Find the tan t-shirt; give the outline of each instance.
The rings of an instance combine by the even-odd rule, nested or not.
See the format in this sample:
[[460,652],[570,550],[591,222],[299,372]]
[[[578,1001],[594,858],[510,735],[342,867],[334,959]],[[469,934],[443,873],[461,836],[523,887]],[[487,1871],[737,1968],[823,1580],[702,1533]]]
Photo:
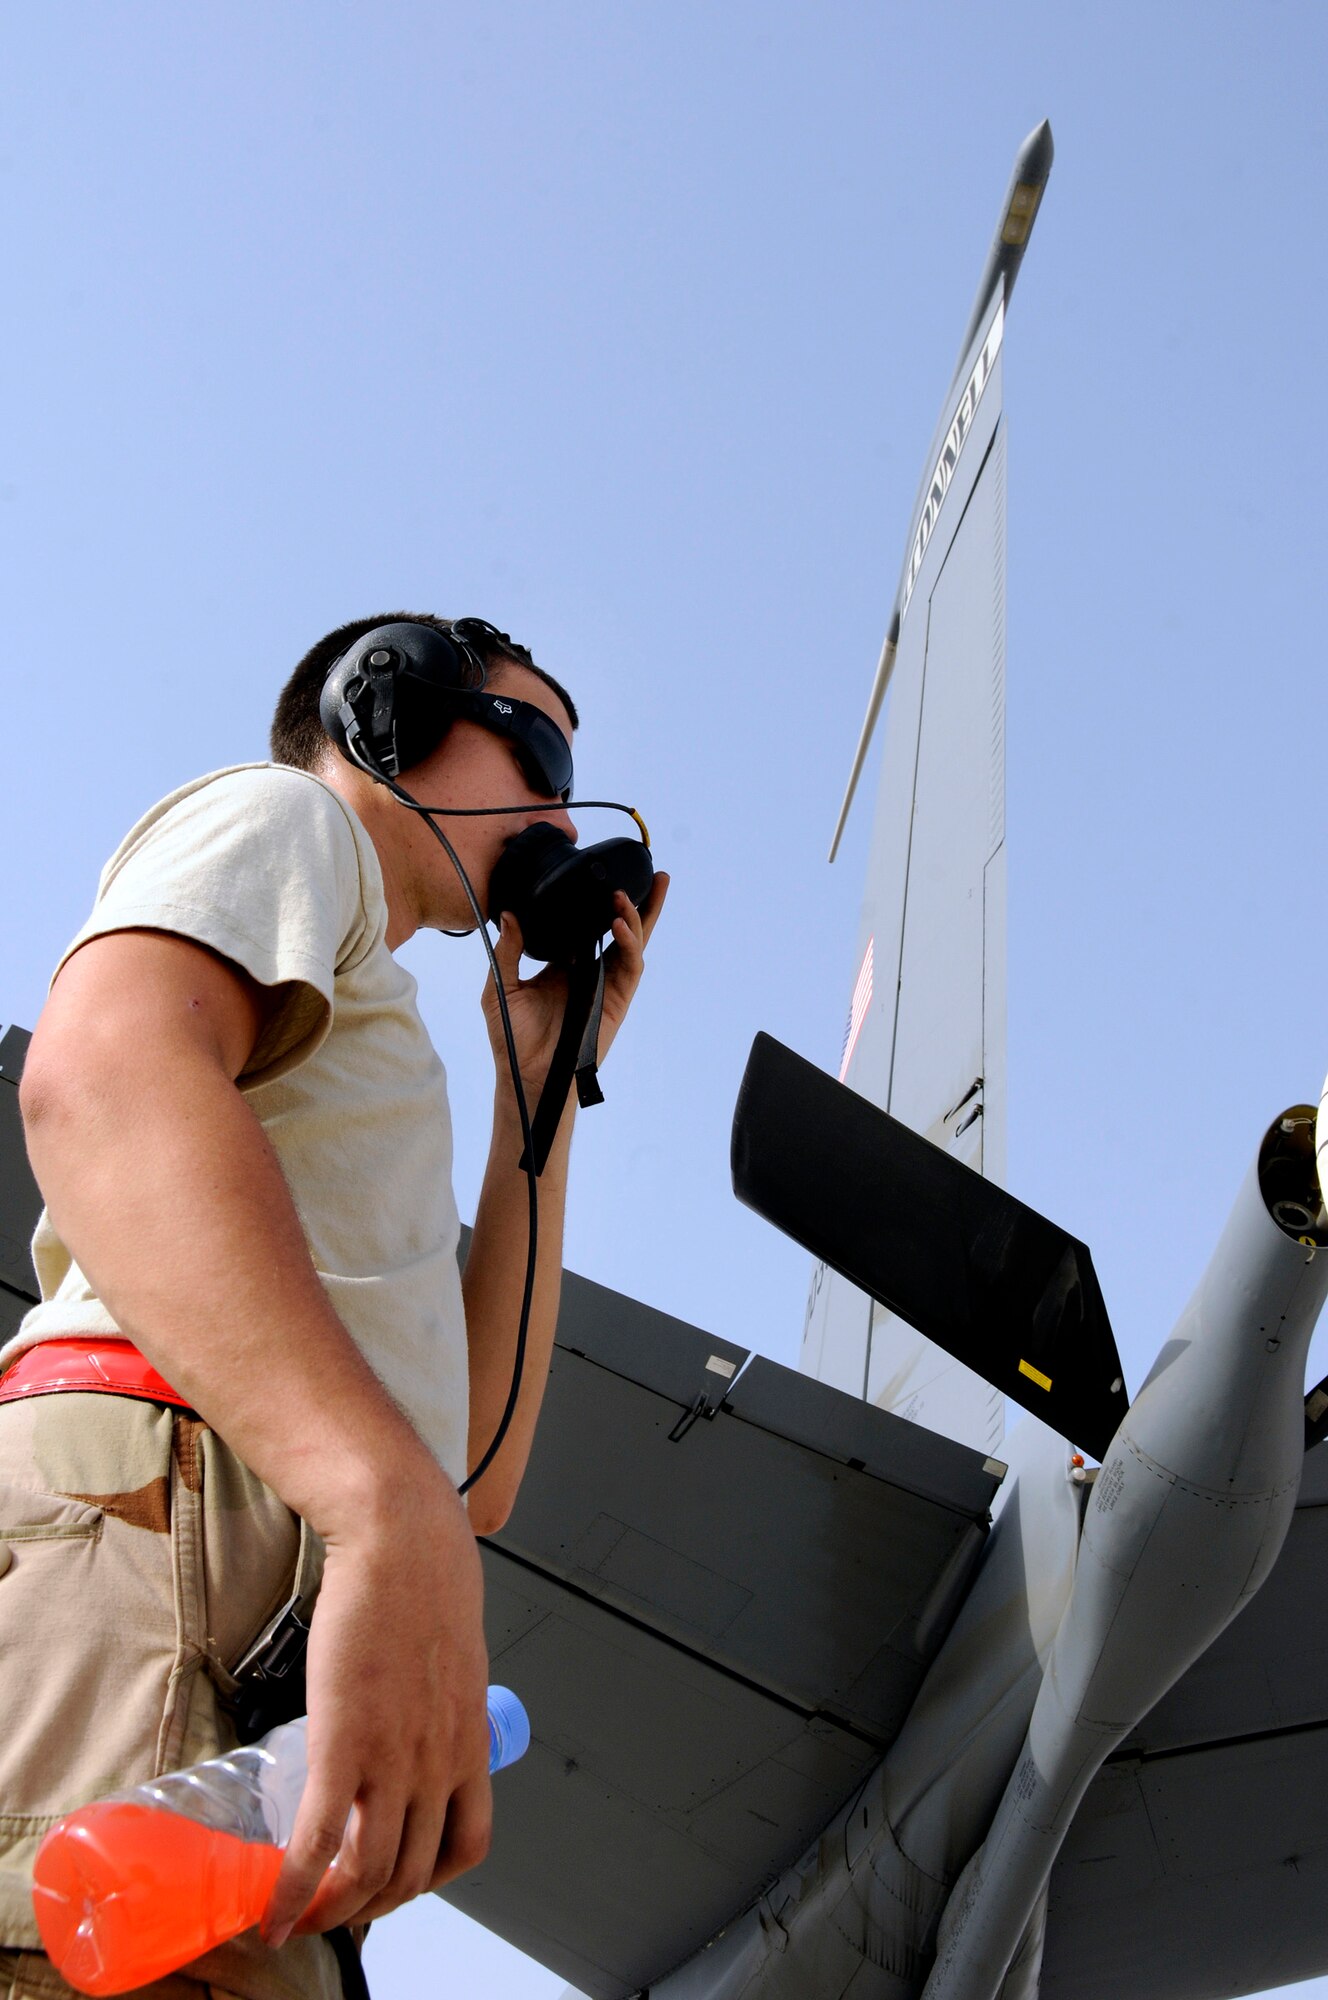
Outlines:
[[[385,947],[387,911],[379,863],[368,834],[340,796],[310,773],[263,763],[220,771],[173,792],[132,829],[103,872],[93,912],[64,957],[94,936],[136,927],[168,931],[204,944],[241,966],[261,985],[290,987],[287,999],[266,1029],[239,1084],[279,1156],[318,1273],[343,1324],[453,1480],[465,1474],[468,1396],[464,1313],[456,1255],[460,1226],[451,1184],[452,1142],[445,1074],[417,1012],[415,981]],[[110,1317],[43,1212],[32,1245],[42,1298],[0,1353],[0,1370],[34,1342],[57,1335],[114,1332]]]

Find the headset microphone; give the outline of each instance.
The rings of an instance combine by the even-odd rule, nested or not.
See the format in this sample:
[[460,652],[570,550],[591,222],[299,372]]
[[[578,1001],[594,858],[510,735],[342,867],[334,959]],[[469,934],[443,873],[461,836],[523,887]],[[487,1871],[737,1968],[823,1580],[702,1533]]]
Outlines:
[[649,847],[639,840],[615,837],[585,848],[572,842],[563,831],[547,822],[536,822],[508,842],[494,868],[490,881],[489,914],[493,921],[509,910],[520,924],[525,954],[536,960],[563,963],[596,946],[615,920],[615,893],[622,891],[639,907],[655,880]]
[[520,925],[524,950],[529,956],[566,966],[568,994],[561,1031],[532,1123],[526,1151],[537,1174],[543,1170],[573,1082],[582,1108],[604,1101],[597,1079],[597,1052],[604,986],[604,962],[600,947],[616,916],[616,894],[625,892],[639,908],[655,878],[649,848],[643,841],[615,838],[582,849],[549,822],[537,822],[516,835],[505,847],[490,878],[489,914],[495,920],[509,910]]

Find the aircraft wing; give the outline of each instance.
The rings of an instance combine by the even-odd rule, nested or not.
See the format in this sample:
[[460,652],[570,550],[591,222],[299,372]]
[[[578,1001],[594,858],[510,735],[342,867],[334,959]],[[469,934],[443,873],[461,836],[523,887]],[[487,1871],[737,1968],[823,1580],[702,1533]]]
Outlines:
[[1042,2000],[1202,2000],[1304,1980],[1328,1972],[1328,1599],[1328,1445],[1308,1453],[1294,1522],[1273,1572],[1255,1598],[1104,1766],[1085,1796],[1052,1877],[1041,1988]]
[[442,1892],[448,1900],[598,2000],[637,1993],[699,1948],[797,1857],[880,1760],[966,1592],[1003,1468],[976,1453],[574,1275],[567,1274],[549,1389],[531,1464],[511,1521],[483,1550],[492,1677],[519,1690],[533,1721],[531,1752],[497,1783],[495,1841],[486,1863]]

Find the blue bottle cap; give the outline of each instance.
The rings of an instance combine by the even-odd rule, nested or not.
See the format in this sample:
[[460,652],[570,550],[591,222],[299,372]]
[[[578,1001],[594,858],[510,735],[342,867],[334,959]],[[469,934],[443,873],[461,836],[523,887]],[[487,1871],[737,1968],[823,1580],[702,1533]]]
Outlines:
[[512,1764],[525,1754],[531,1741],[530,1723],[525,1707],[517,1695],[509,1689],[495,1685],[488,1688],[488,1709],[491,1749],[490,1768],[491,1774]]

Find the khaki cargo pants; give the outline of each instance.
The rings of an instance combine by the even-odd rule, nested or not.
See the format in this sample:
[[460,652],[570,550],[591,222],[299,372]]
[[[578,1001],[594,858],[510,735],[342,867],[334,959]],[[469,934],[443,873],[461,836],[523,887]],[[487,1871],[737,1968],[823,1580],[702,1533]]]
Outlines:
[[[30,1898],[31,1863],[45,1830],[74,1806],[233,1747],[235,1738],[220,1700],[235,1687],[229,1671],[290,1592],[299,1540],[296,1517],[198,1419],[179,1411],[110,1394],[58,1393],[0,1404],[0,2000],[72,2000],[72,1991],[42,1956]],[[340,2000],[341,1984],[333,1952],[322,1938],[294,1939],[274,1954],[251,1932],[142,1991],[158,2000]]]

